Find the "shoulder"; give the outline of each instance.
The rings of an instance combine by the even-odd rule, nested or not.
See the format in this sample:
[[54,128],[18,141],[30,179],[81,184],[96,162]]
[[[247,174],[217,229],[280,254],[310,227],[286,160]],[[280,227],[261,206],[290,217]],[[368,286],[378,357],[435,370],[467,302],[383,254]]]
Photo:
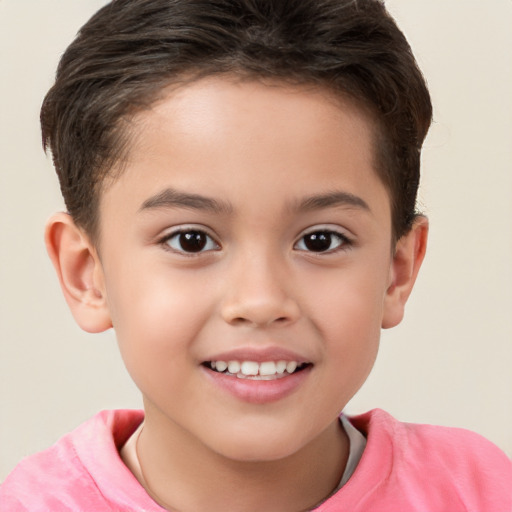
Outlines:
[[19,463],[8,476],[0,488],[0,512],[44,511],[51,510],[57,512],[63,511],[90,510],[96,506],[105,506],[106,501],[102,489],[98,487],[95,473],[103,466],[105,472],[111,469],[112,465],[119,464],[122,471],[122,463],[118,456],[118,444],[122,444],[142,419],[142,413],[138,411],[103,411],[63,437],[52,446],[46,450],[28,457]]
[[429,510],[444,511],[485,511],[512,510],[512,462],[498,447],[478,434],[462,429],[400,422],[384,411],[376,410],[350,419],[351,423],[367,436],[367,447],[355,474],[361,484],[373,482],[376,497],[380,499],[391,499],[394,504],[399,503],[411,510],[423,510],[428,503]]
[[421,465],[431,466],[446,465],[453,469],[460,468],[475,470],[474,463],[484,471],[489,466],[496,469],[503,469],[506,473],[512,471],[512,464],[509,458],[494,444],[477,433],[461,428],[448,427],[400,422],[384,411],[378,409],[359,417],[351,418],[351,422],[358,428],[362,428],[370,441],[374,441],[376,445],[385,442],[389,442],[393,448],[393,456]]

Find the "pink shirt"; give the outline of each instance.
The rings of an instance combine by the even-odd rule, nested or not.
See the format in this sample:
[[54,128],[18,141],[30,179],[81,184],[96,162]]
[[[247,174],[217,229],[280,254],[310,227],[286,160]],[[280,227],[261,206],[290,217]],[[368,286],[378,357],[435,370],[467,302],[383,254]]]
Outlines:
[[[512,512],[512,463],[496,446],[476,434],[459,429],[400,423],[382,410],[375,410],[350,419],[353,425],[367,436],[367,445],[356,471],[346,485],[315,510],[319,512],[349,511],[354,512],[404,512]],[[143,419],[142,411],[103,411],[63,438],[47,450],[26,459],[17,466],[0,488],[0,512],[57,512],[70,511],[163,512],[162,508],[153,501],[120,459],[119,450]]]

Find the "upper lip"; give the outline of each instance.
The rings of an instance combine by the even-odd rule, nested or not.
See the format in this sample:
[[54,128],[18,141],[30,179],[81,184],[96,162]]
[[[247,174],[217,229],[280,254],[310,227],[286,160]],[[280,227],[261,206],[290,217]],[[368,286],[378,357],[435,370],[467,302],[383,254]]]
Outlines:
[[215,354],[204,360],[207,361],[252,361],[260,363],[268,361],[295,361],[300,364],[303,363],[309,363],[310,360],[290,350],[279,347],[255,348],[245,347],[235,349]]

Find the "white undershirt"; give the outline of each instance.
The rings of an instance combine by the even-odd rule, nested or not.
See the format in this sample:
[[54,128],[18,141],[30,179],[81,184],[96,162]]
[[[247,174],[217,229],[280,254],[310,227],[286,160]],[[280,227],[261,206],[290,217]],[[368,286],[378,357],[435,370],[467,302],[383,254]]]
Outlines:
[[356,429],[343,414],[340,419],[343,427],[349,439],[349,455],[345,469],[341,480],[335,492],[339,490],[350,478],[353,474],[362,456],[367,443],[366,439],[362,433]]

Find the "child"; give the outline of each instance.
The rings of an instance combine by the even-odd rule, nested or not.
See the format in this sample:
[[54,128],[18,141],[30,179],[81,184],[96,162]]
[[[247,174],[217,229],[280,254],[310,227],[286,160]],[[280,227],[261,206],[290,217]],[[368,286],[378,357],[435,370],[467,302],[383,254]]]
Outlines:
[[404,37],[378,0],[114,0],[89,21],[61,59],[56,82],[43,103],[42,121],[44,144],[51,148],[69,214],[56,214],[47,225],[46,243],[70,309],[81,328],[94,333],[114,327],[125,364],[143,396],[144,411],[104,411],[42,453],[23,461],[0,489],[0,510],[181,511],[266,511],[333,510],[512,511],[512,463],[495,447],[476,435],[460,430],[400,423],[379,410],[352,419],[338,414],[367,378],[378,350],[380,329],[398,325],[425,253],[428,223],[415,209],[421,146],[431,121],[431,106],[427,89]]

